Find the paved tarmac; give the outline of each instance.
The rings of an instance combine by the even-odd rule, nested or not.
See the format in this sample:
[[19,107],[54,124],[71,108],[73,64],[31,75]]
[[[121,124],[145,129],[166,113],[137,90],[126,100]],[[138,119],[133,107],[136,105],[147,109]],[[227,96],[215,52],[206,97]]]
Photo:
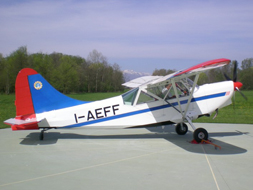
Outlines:
[[194,123],[198,127],[205,127],[209,133],[210,140],[221,147],[221,151],[208,144],[191,144],[192,136],[192,129],[184,136],[178,136],[175,132],[173,126],[115,130],[107,129],[87,129],[51,130],[45,133],[45,141],[39,141],[39,131],[11,131],[11,129],[0,129],[0,190],[37,190],[52,189],[56,190],[83,189],[101,190],[106,189],[130,190],[178,189],[225,190],[252,189],[253,185],[253,125],[235,124],[204,124]]

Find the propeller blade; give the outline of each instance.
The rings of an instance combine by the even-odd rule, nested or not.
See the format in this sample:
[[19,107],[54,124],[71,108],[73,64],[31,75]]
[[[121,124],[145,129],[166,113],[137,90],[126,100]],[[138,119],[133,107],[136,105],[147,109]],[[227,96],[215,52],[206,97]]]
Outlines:
[[237,80],[237,69],[238,65],[237,60],[234,65],[233,77],[233,81],[236,82]]
[[236,87],[236,90],[242,95],[245,100],[247,100],[247,97],[240,91],[238,87]]
[[224,76],[227,81],[230,81],[232,79],[225,73],[223,73]]
[[233,102],[232,100],[233,104],[233,109],[235,109],[235,93],[234,91],[233,98]]

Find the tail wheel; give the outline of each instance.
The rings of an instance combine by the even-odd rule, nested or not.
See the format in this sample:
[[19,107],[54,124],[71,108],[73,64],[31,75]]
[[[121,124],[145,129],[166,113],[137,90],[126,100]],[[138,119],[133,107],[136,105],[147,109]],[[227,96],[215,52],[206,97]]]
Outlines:
[[188,131],[188,126],[184,123],[180,123],[176,125],[175,129],[178,135],[185,135]]
[[40,135],[39,139],[42,140],[44,140],[44,131],[46,130],[43,129],[40,134]]
[[44,133],[41,131],[39,139],[42,140],[44,139]]
[[208,132],[203,128],[199,128],[195,130],[193,134],[193,136],[194,140],[196,140],[199,144],[203,138],[203,140],[208,140]]

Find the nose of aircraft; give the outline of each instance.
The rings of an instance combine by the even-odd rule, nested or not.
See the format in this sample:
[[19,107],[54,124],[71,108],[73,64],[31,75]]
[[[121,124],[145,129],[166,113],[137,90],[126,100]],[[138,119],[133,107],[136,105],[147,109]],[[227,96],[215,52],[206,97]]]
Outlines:
[[244,85],[240,82],[234,82],[234,91],[238,91],[243,97],[246,101],[247,99],[247,98],[239,89]]
[[[236,61],[234,65],[233,79],[232,82],[233,80],[234,86],[234,91],[238,91],[243,97],[246,101],[247,99],[247,98],[240,90],[240,88],[244,85],[240,82],[237,82],[237,70],[238,64]],[[231,81],[231,79],[224,73],[225,78],[230,81]]]
[[239,89],[244,85],[240,82],[234,82],[234,90],[237,90]]

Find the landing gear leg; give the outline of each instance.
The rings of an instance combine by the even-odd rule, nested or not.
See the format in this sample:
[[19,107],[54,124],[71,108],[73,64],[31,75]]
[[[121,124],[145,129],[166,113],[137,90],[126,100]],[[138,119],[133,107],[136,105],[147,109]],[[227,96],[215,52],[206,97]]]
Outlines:
[[40,134],[40,135],[39,139],[42,140],[44,139],[44,133],[45,129],[43,129]]
[[190,118],[186,117],[187,120],[193,129],[194,130],[193,135],[194,140],[198,143],[199,143],[203,140],[201,139],[205,140],[208,140],[208,132],[203,128],[197,128],[196,130],[196,128],[191,121]]
[[43,128],[40,134],[40,135],[39,139],[42,140],[44,140],[44,132],[52,128]]

